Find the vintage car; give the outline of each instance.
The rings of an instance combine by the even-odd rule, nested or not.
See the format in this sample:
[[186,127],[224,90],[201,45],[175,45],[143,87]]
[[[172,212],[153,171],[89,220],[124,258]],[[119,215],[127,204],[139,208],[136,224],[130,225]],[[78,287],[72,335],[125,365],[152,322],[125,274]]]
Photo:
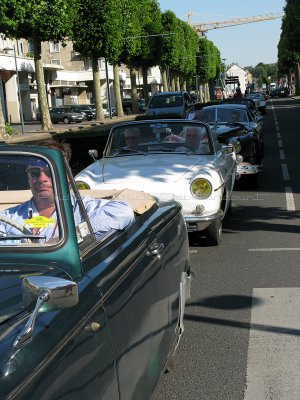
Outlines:
[[[161,200],[175,200],[180,202],[187,228],[189,232],[195,231],[206,235],[208,244],[216,245],[220,244],[222,229],[222,220],[230,207],[232,190],[236,175],[236,157],[232,146],[221,145],[214,134],[210,130],[207,124],[179,119],[175,120],[137,121],[118,124],[111,129],[103,158],[94,162],[78,174],[75,179],[79,188],[102,189],[118,189],[122,187],[147,191]],[[196,140],[197,148],[192,145],[191,140]]]
[[255,117],[245,104],[221,104],[220,105],[208,106],[188,114],[187,119],[192,120],[205,121],[216,134],[220,143],[225,144],[230,144],[234,145],[235,149],[238,153],[237,160],[237,172],[239,175],[251,175],[256,180],[257,174],[263,170],[262,160],[264,155],[263,130],[263,117]]
[[[8,145],[1,143],[0,148],[0,266],[1,271],[0,288],[1,293],[0,324],[0,398],[25,400],[86,399],[116,400],[149,399],[173,356],[183,329],[183,317],[185,301],[189,296],[191,277],[188,256],[188,237],[179,203],[158,201],[146,193],[127,190],[106,192],[88,191],[89,196],[128,201],[135,213],[135,219],[129,227],[123,230],[113,230],[96,238],[70,170],[60,151],[37,145]],[[34,216],[28,207],[28,217],[23,224],[6,216],[7,209],[31,198],[28,182],[29,174],[32,180],[47,176],[52,184],[55,202],[53,217]],[[82,221],[75,227],[71,198],[75,199]],[[43,230],[51,228],[57,233],[48,239]]]
[[246,95],[245,98],[249,98],[253,100],[255,102],[258,112],[264,115],[267,111],[267,105],[265,95],[261,92],[251,92]]

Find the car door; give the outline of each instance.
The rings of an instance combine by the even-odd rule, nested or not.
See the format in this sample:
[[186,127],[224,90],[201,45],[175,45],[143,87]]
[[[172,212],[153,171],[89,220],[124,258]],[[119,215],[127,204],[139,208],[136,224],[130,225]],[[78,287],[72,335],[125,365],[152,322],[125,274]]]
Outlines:
[[[120,400],[149,399],[157,383],[171,347],[170,341],[175,340],[174,315],[178,315],[179,303],[178,297],[180,278],[180,274],[183,269],[183,257],[179,257],[176,262],[170,254],[169,244],[180,254],[180,250],[175,242],[177,231],[172,228],[167,232],[158,235],[157,226],[160,220],[160,232],[165,227],[172,224],[174,213],[169,209],[164,218],[160,216],[150,219],[142,224],[138,221],[126,231],[121,233],[115,233],[86,257],[83,258],[83,267],[94,281],[100,290],[114,349],[116,366],[120,395]],[[178,204],[176,214],[181,215]],[[177,290],[173,287],[176,281]],[[168,270],[170,277],[166,276]]]

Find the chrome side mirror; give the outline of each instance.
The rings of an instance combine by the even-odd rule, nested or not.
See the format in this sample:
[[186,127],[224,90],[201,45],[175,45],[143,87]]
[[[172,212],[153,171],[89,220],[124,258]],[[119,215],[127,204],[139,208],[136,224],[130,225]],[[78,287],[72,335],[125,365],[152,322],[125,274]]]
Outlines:
[[95,149],[90,149],[88,152],[89,156],[94,160],[92,161],[96,161],[98,158],[98,151]]
[[230,154],[234,152],[234,148],[233,145],[229,144],[231,145],[226,145],[222,146],[222,152],[225,154]]
[[[49,311],[51,310],[68,308],[74,306],[78,303],[78,288],[76,283],[65,279],[46,276],[30,276],[23,279],[23,301],[26,308],[36,300],[36,304],[31,316],[23,329],[14,341],[12,346],[18,348],[26,344],[31,341],[36,319],[39,311]],[[44,310],[41,310],[45,304]]]

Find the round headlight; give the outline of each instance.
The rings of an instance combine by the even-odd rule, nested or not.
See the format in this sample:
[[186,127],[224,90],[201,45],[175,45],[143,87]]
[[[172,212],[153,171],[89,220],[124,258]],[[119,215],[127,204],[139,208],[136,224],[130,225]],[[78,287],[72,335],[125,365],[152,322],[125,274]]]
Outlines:
[[80,181],[76,181],[75,184],[76,182],[76,186],[78,190],[81,190],[90,189],[89,185],[87,183]]
[[209,197],[212,191],[212,187],[210,182],[208,180],[201,178],[196,178],[191,184],[191,191],[194,196],[198,198],[205,198]]

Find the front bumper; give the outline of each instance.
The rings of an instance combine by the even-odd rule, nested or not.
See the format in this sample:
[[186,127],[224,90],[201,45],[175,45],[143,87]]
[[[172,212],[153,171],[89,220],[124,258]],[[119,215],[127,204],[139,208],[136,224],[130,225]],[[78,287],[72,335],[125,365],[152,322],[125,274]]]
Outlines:
[[241,175],[250,174],[256,174],[262,171],[263,169],[263,165],[261,164],[253,165],[249,163],[241,163],[237,165],[237,174]]
[[206,229],[213,221],[224,218],[223,217],[223,212],[224,211],[220,210],[214,214],[204,216],[198,215],[200,216],[192,215],[184,215],[184,218],[188,232],[192,232],[199,231]]

